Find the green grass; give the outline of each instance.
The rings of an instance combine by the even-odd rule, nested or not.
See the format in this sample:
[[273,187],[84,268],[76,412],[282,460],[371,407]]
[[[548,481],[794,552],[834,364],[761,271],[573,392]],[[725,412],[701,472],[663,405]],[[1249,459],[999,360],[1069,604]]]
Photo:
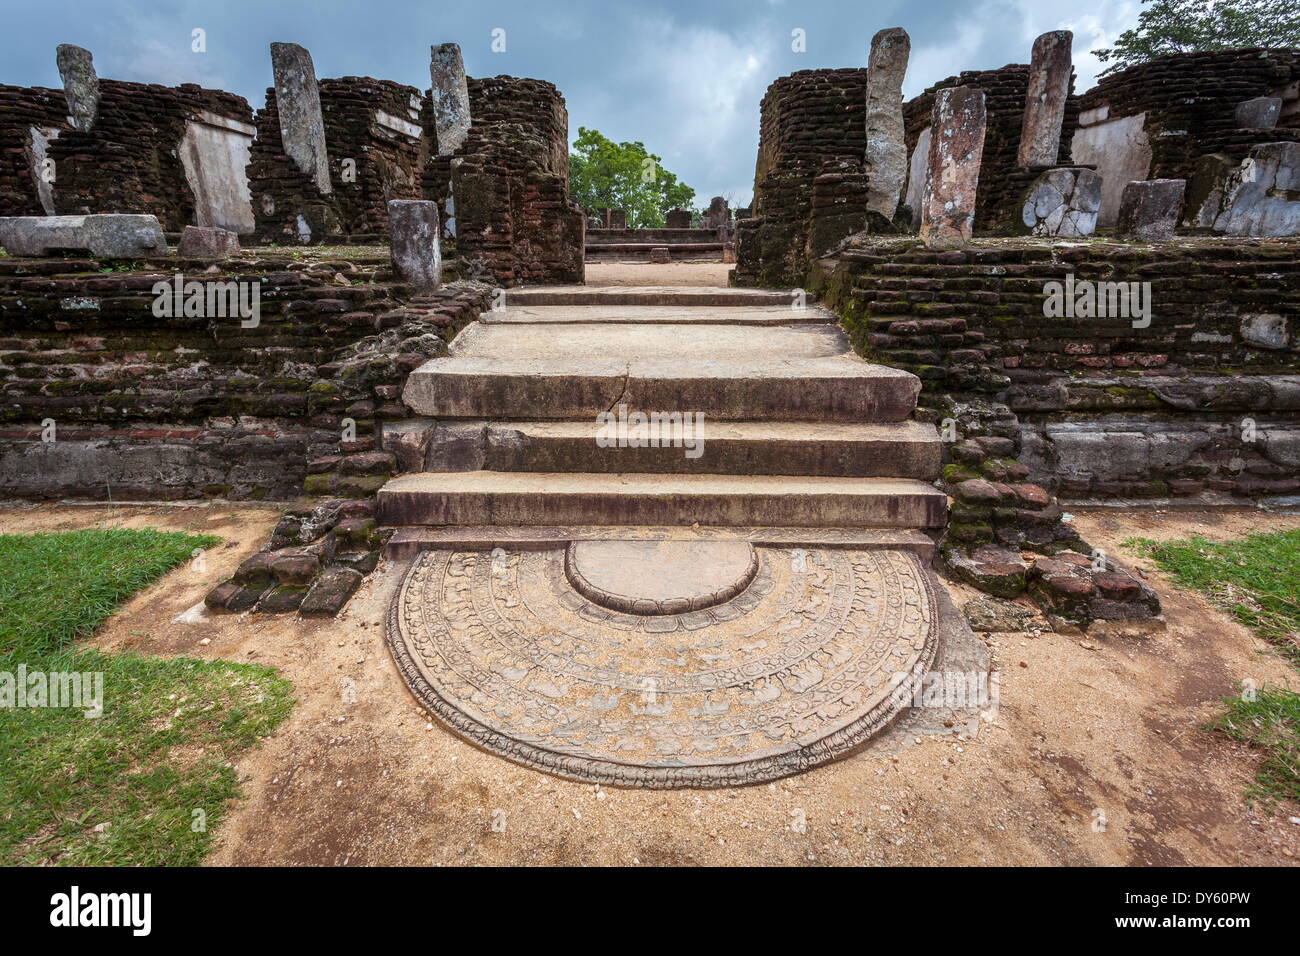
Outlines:
[[[1185,540],[1156,542],[1137,538],[1123,543],[1150,558],[1180,587],[1198,590],[1273,645],[1294,665],[1300,668],[1300,529],[1250,536],[1229,542],[1212,542],[1198,536]],[[1300,694],[1280,687],[1264,687],[1252,695],[1227,698],[1225,711],[1208,726],[1263,752],[1263,759],[1247,797],[1271,804],[1282,798],[1300,801]]]
[[100,672],[103,676],[103,715],[91,720],[78,708],[0,707],[0,864],[194,865],[209,848],[211,834],[240,790],[231,762],[273,729],[291,710],[290,685],[267,667],[187,658],[157,659],[130,653],[101,653],[76,646],[77,640],[90,634],[120,602],[218,539],[152,530],[111,529],[35,535],[0,535],[0,670],[16,676],[20,665],[31,671]]
[[1232,698],[1227,701],[1227,710],[1209,725],[1234,739],[1245,742],[1263,751],[1264,757],[1247,797],[1272,805],[1279,797],[1300,802],[1300,694],[1277,688],[1265,688],[1257,693],[1254,701]]
[[1253,536],[1227,542],[1212,542],[1196,535],[1188,540],[1156,542],[1146,539],[1134,539],[1124,544],[1155,560],[1162,570],[1180,587],[1198,590],[1277,647],[1294,664],[1300,667],[1300,529]]

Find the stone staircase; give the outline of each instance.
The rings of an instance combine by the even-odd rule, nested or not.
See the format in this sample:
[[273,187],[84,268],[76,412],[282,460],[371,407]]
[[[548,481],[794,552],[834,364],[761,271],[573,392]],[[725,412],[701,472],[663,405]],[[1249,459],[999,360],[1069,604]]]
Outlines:
[[[792,309],[789,293],[746,289],[575,286],[508,291],[505,311],[487,313],[457,337],[447,357],[431,360],[410,374],[402,397],[421,417],[384,426],[383,447],[396,452],[402,472],[379,491],[379,522],[398,529],[388,546],[394,558],[455,542],[540,547],[559,541],[633,536],[701,533],[797,545],[904,548],[928,556],[934,544],[928,534],[946,521],[946,497],[929,483],[940,470],[940,444],[935,427],[910,420],[921,382],[909,373],[866,363],[855,355],[832,314],[818,307]],[[623,412],[703,414],[701,443],[689,431],[669,447],[608,447],[613,427],[598,416]],[[625,434],[641,435],[634,422]]]

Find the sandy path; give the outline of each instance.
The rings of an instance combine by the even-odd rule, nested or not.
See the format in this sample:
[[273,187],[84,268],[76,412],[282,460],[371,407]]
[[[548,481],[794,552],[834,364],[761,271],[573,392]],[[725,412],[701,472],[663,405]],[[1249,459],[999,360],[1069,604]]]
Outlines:
[[[380,623],[401,569],[389,566],[370,578],[339,619],[316,623],[283,616],[217,616],[189,623],[174,621],[260,541],[276,517],[270,509],[222,505],[205,508],[102,508],[47,506],[0,509],[0,531],[79,527],[108,522],[214,532],[236,542],[211,550],[203,572],[186,565],[134,599],[106,624],[96,642],[101,646],[256,661],[278,667],[294,683],[299,704],[276,736],[241,762],[247,796],[218,834],[212,864],[766,863],[771,864],[1293,864],[1300,856],[1299,808],[1285,805],[1273,814],[1247,809],[1241,797],[1255,766],[1249,750],[1198,728],[1243,677],[1300,686],[1295,674],[1258,640],[1193,595],[1175,592],[1155,573],[1149,579],[1165,599],[1170,628],[1160,637],[1099,642],[1061,636],[998,635],[991,646],[1001,669],[1001,708],[976,738],[913,738],[783,782],[740,790],[661,792],[604,790],[551,778],[479,752],[429,721],[416,707],[388,657]],[[1115,554],[1122,538],[1300,526],[1298,516],[1129,512],[1079,515],[1084,536]],[[952,587],[959,605],[973,593]]]

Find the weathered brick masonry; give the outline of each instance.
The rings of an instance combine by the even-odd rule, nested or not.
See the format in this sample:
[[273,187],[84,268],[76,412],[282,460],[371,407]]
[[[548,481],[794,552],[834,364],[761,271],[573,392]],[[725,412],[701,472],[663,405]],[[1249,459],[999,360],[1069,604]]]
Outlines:
[[274,86],[267,90],[266,106],[257,113],[257,134],[248,171],[258,238],[266,241],[290,242],[325,241],[342,236],[358,239],[386,237],[388,227],[386,205],[389,199],[421,199],[420,172],[424,158],[420,126],[424,97],[416,88],[364,76],[319,80],[319,93],[328,153],[332,193],[321,195],[312,180],[284,153]]
[[[974,227],[979,234],[999,234],[1014,231],[1019,204],[1033,182],[1047,167],[1019,167],[1017,155],[1028,88],[1029,65],[1011,64],[995,70],[966,71],[935,84],[904,105],[907,151],[912,155],[922,131],[930,126],[936,90],[958,86],[970,86],[983,90],[986,97],[987,126],[980,168]],[[1072,95],[1067,100],[1061,138],[1060,164],[1068,164],[1071,140],[1079,112],[1078,98]]]
[[[445,341],[479,313],[486,300],[482,291],[453,286],[423,299],[408,299],[381,262],[227,262],[222,273],[203,273],[207,263],[171,259],[136,272],[115,272],[108,262],[0,259],[0,495],[144,499],[221,498],[289,500],[302,493],[368,495],[382,480],[383,462],[351,456],[372,451],[377,422],[406,417],[399,391],[410,369],[445,350]],[[242,328],[239,318],[157,318],[151,310],[155,282],[172,279],[175,268],[210,281],[261,280],[261,320],[257,328]],[[355,421],[356,442],[341,443],[344,418]],[[54,421],[57,441],[42,442],[42,421]]]
[[453,194],[457,250],[474,272],[507,287],[523,284],[570,283],[583,281],[585,216],[568,195],[568,117],[564,99],[553,85],[543,81],[500,76],[492,78],[468,78],[472,123],[464,143],[453,154],[438,156],[431,112],[426,108],[424,125],[432,145],[423,175],[424,196],[443,203]]
[[[1154,247],[1107,242],[1056,245],[1035,240],[984,240],[961,252],[928,253],[914,240],[863,239],[839,255],[825,289],[865,356],[913,372],[923,379],[923,403],[940,419],[963,401],[1003,402],[1018,419],[1017,454],[1033,480],[1066,497],[1168,497],[1220,492],[1252,497],[1300,493],[1300,392],[1295,331],[1300,318],[1300,241],[1188,239]],[[1071,274],[1079,281],[1150,282],[1151,326],[1135,329],[1130,318],[1044,318],[1044,284]]]
[[[0,86],[0,140],[4,145],[0,179],[0,216],[113,212],[156,214],[165,230],[176,231],[196,222],[194,193],[188,181],[180,150],[189,120],[203,112],[248,125],[253,119],[248,102],[237,95],[188,84],[174,87],[100,79],[98,117],[89,133],[76,130],[67,125],[67,104],[62,90]],[[33,128],[58,135],[49,139],[45,154],[54,161],[56,178],[51,211],[41,207],[31,145]]]

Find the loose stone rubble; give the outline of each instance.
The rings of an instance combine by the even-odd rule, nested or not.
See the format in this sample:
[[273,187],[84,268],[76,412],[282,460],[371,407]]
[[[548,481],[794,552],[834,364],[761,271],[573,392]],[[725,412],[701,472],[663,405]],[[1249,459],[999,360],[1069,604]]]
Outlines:
[[1057,168],[1045,172],[1032,186],[1025,200],[1021,220],[1028,232],[1033,235],[1054,236],[1066,238],[1085,237],[1094,233],[1101,202],[1101,178],[1095,171],[1084,168]]

